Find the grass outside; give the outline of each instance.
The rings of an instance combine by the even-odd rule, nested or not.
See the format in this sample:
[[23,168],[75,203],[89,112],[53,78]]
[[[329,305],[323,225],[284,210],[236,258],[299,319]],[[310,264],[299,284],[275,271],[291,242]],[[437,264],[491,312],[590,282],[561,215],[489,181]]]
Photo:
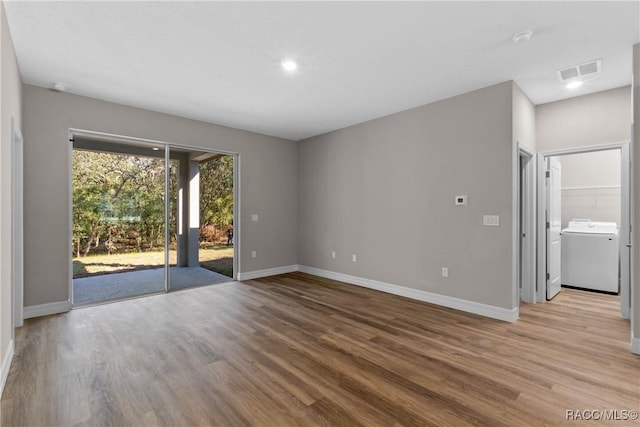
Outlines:
[[[164,251],[151,251],[147,252],[138,252],[122,254],[102,255],[96,255],[77,258],[73,258],[73,278],[86,277],[105,274],[127,272],[162,267],[164,263]],[[233,247],[218,246],[209,248],[199,248],[199,260],[202,267],[232,278],[233,264]],[[172,250],[169,254],[170,264],[175,265],[177,257],[176,251]]]

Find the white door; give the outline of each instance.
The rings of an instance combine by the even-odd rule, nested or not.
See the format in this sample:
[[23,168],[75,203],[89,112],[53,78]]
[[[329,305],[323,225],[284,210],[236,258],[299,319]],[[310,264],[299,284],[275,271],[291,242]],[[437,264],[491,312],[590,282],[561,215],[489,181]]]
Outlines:
[[630,285],[631,271],[631,231],[630,227],[631,215],[631,207],[630,198],[631,194],[630,187],[631,168],[630,155],[630,145],[626,144],[622,147],[621,156],[622,165],[621,170],[621,221],[619,233],[620,255],[620,291],[621,301],[620,312],[622,318],[630,319],[630,300],[631,289]]
[[561,290],[561,183],[561,165],[559,160],[555,158],[548,158],[548,170],[546,182],[547,186],[547,288],[547,300],[551,299]]
[[13,290],[12,313],[14,327],[19,327],[23,325],[23,141],[22,136],[13,117],[12,119],[12,172],[12,243],[12,274]]

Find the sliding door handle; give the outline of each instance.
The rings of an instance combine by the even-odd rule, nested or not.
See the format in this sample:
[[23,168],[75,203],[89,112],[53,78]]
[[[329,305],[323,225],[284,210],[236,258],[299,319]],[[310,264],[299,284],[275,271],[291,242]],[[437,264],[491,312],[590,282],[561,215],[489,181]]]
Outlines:
[[632,244],[626,244],[626,247],[631,248],[632,246]]

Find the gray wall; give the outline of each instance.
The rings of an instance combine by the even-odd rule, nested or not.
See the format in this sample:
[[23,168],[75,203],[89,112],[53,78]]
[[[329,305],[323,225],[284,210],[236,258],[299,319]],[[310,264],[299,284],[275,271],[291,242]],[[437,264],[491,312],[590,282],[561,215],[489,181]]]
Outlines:
[[566,227],[569,221],[575,218],[586,218],[596,221],[603,221],[614,222],[620,225],[621,215],[621,151],[618,149],[605,151],[558,156],[562,166],[562,227]]
[[[69,298],[69,218],[70,166],[68,128],[76,128],[184,144],[200,147],[238,152],[241,157],[241,272],[245,272],[288,265],[297,264],[297,149],[296,142],[101,101],[66,93],[58,93],[32,86],[24,86],[25,206],[25,306],[65,301]],[[253,213],[259,214],[259,222],[250,222]],[[251,250],[257,251],[257,258],[251,258]]]
[[514,82],[513,99],[513,134],[514,142],[519,142],[526,147],[534,151],[536,150],[536,113],[534,105],[523,91]]
[[22,83],[6,18],[3,4],[0,4],[0,94],[1,101],[0,112],[0,198],[2,201],[0,211],[0,361],[4,360],[10,341],[13,336],[12,319],[12,247],[11,243],[12,223],[11,219],[12,203],[12,176],[13,170],[12,161],[11,117],[15,118],[19,128],[22,121]]
[[[376,280],[510,309],[514,307],[513,222],[513,184],[512,81],[500,84],[299,142],[299,264]],[[501,225],[497,227],[482,226],[482,214],[499,214]],[[469,195],[469,206],[454,207],[455,195]],[[442,266],[449,267],[449,278],[440,277]],[[357,254],[357,263],[352,262],[352,254]],[[336,251],[336,258],[332,260],[331,251]]]
[[537,150],[542,151],[580,147],[629,141],[630,137],[630,107],[631,103],[629,86],[619,88],[536,106],[536,128]]

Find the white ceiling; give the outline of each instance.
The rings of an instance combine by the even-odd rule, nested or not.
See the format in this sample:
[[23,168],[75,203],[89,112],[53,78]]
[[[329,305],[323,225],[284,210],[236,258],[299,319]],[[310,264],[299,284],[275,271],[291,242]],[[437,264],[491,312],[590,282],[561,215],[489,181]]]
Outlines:
[[[72,93],[296,140],[316,135],[512,79],[538,104],[627,85],[631,82],[631,45],[640,42],[639,2],[256,2],[4,2],[23,80],[28,84],[48,87],[54,82],[63,82]],[[575,91],[567,90],[558,78],[555,70],[602,58],[602,72]],[[297,60],[300,68],[292,75],[285,73],[279,63],[286,57]],[[515,45],[512,35],[525,29],[535,32],[530,42]]]

